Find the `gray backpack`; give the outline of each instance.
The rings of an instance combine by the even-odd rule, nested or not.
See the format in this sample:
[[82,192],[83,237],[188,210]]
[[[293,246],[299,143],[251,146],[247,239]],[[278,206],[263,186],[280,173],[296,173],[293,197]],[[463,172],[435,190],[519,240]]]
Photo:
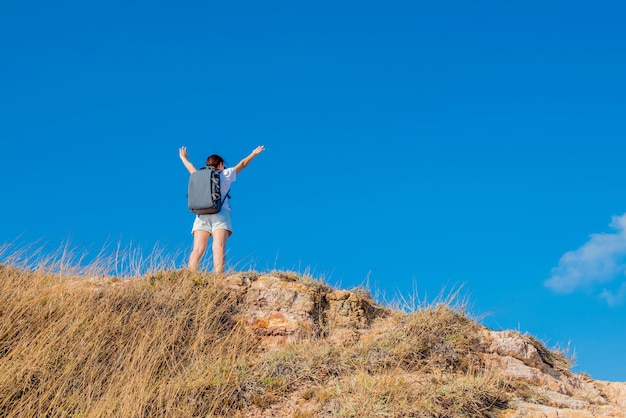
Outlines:
[[208,166],[196,171],[190,175],[187,194],[189,210],[198,215],[205,214],[213,214],[217,213],[221,210],[223,203],[227,197],[231,197],[228,194],[222,198],[220,187],[220,171]]

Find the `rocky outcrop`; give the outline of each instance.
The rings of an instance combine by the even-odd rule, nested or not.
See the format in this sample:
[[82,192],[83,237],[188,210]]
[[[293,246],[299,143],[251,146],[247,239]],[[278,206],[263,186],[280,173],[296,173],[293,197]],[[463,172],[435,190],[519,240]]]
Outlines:
[[581,417],[626,417],[626,383],[596,381],[586,376],[570,372],[568,364],[558,363],[563,361],[552,354],[541,344],[533,338],[513,331],[494,331],[483,329],[480,339],[479,354],[487,367],[495,370],[507,377],[511,384],[525,385],[527,389],[527,399],[516,399],[510,403],[510,409],[502,410],[498,416],[511,418],[516,417]]
[[255,334],[262,336],[262,344],[266,345],[281,344],[294,341],[305,336],[325,337],[340,343],[357,340],[360,334],[368,329],[372,319],[383,314],[384,309],[375,306],[372,301],[348,291],[336,290],[313,279],[305,280],[293,273],[276,273],[265,275],[238,273],[226,278],[228,287],[245,303],[240,304],[242,310],[238,314],[238,319],[248,324]]
[[[253,332],[261,337],[262,345],[268,347],[287,343],[310,336],[328,339],[339,344],[352,344],[372,332],[372,321],[384,321],[391,311],[375,304],[365,292],[352,292],[344,290],[336,290],[322,283],[290,273],[257,274],[253,273],[236,273],[225,278],[226,285],[237,299],[245,303],[238,304],[237,319],[246,324]],[[515,393],[525,394],[509,402],[508,409],[494,410],[492,414],[498,417],[626,417],[626,383],[596,381],[587,376],[571,373],[565,357],[556,355],[533,337],[513,331],[495,331],[482,327],[477,339],[476,352],[487,370],[492,370],[505,377],[510,385],[519,387]]]

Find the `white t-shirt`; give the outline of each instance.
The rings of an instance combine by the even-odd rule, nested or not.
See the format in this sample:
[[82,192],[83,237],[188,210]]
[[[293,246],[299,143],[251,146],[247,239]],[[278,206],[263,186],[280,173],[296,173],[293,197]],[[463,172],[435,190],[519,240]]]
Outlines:
[[[232,168],[227,168],[220,172],[220,190],[222,197],[226,196],[230,189],[231,183],[236,182],[236,171],[234,167]],[[223,203],[222,210],[226,209],[230,211],[231,210],[230,203],[230,199],[226,198]]]

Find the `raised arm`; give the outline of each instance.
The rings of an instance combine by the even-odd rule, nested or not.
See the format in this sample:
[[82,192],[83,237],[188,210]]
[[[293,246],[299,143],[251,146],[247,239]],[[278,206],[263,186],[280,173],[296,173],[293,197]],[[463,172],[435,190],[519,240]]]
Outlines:
[[265,150],[264,146],[259,146],[253,150],[250,154],[239,162],[235,167],[236,173],[238,174],[258,155]]
[[189,172],[189,173],[193,173],[198,170],[194,167],[194,166],[188,159],[186,148],[186,147],[182,146],[184,147],[179,148],[179,155],[183,163]]

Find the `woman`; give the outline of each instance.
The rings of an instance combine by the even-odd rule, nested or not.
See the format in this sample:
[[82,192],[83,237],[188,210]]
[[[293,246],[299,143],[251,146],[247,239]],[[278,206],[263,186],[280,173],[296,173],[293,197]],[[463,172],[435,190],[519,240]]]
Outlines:
[[[189,258],[188,269],[194,271],[198,269],[201,260],[206,250],[209,238],[213,236],[212,246],[213,258],[213,271],[217,273],[223,273],[225,264],[225,253],[226,241],[232,233],[232,226],[229,199],[225,200],[219,213],[204,215],[196,215],[192,230],[194,237],[193,248]],[[240,161],[235,167],[225,169],[223,158],[215,154],[208,157],[206,165],[220,171],[220,188],[222,196],[227,196],[231,183],[235,181],[239,173],[258,155],[265,150],[264,146],[258,146],[245,158]],[[197,171],[188,158],[186,147],[180,147],[179,155],[184,165],[190,173]]]

